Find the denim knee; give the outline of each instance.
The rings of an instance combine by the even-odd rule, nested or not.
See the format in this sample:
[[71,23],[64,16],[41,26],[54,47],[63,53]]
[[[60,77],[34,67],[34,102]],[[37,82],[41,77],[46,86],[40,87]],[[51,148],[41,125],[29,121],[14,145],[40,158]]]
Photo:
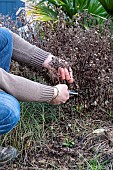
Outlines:
[[0,28],[0,67],[4,69],[5,71],[9,71],[11,58],[12,57],[13,47],[12,35],[10,31],[4,28]]
[[20,119],[20,105],[16,98],[15,98],[12,96],[4,92],[0,92],[0,135],[4,134],[8,132],[14,128]]

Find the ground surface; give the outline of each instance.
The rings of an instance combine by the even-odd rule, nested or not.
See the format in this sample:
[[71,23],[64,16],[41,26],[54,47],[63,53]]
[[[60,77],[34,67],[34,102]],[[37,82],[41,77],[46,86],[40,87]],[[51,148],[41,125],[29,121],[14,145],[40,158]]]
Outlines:
[[1,141],[2,145],[12,145],[20,150],[20,155],[14,161],[2,168],[4,170],[51,170],[98,170],[109,170],[113,169],[112,165],[113,159],[113,136],[112,138],[113,131],[112,116],[104,113],[100,115],[96,112],[95,115],[91,115],[90,113],[84,114],[78,110],[76,106],[73,106],[73,108],[69,108],[69,103],[62,106],[52,106],[47,104],[29,103],[21,103],[21,109],[22,111],[21,116],[21,120],[15,129],[11,132],[5,136],[1,136]]
[[[21,120],[16,127],[9,133],[1,137],[0,142],[2,146],[11,145],[15,147],[19,150],[19,156],[12,162],[11,162],[4,167],[1,167],[2,170],[113,170],[113,136],[112,138],[113,131],[113,119],[112,112],[106,112],[104,110],[98,113],[93,110],[88,111],[84,111],[83,107],[78,105],[74,104],[78,97],[71,97],[69,101],[65,104],[61,106],[53,106],[48,104],[40,103],[21,103]],[[40,79],[38,75],[34,72],[28,72],[27,68],[21,68],[22,76],[26,77],[35,81],[44,82],[43,78]],[[18,63],[15,67],[13,62],[12,71],[15,75],[18,71]],[[18,75],[21,75],[20,71]]]
[[[11,145],[17,148],[20,153],[16,159],[5,166],[0,168],[2,170],[113,170],[113,104],[113,100],[112,95],[109,99],[109,94],[106,95],[111,103],[105,111],[102,106],[100,111],[96,105],[88,110],[89,109],[84,110],[83,105],[76,105],[77,98],[73,97],[65,104],[61,106],[52,106],[48,104],[32,103],[21,103],[21,120],[16,127],[9,133],[0,138],[0,142],[2,146]],[[111,39],[111,34],[107,38],[107,35],[102,37],[97,33],[99,29],[92,31],[86,31],[80,29],[80,27],[73,29],[71,24],[70,30],[64,26],[59,24],[59,28],[54,30],[52,32],[43,25],[42,28],[41,37],[46,34],[46,38],[47,42],[44,48],[45,50],[49,51],[56,56],[71,60],[73,67],[75,70],[74,74],[76,79],[76,84],[80,80],[79,84],[84,85],[84,80],[89,80],[92,89],[90,89],[94,96],[99,97],[98,103],[101,103],[105,90],[110,93],[110,86],[112,90],[113,74],[112,66],[113,56],[113,52],[110,45]],[[41,78],[31,70],[27,70],[26,67],[20,67],[17,62],[11,66],[12,73],[28,78],[34,81],[38,81],[44,83],[44,80]],[[34,36],[31,35],[31,30],[29,30],[27,39],[30,42],[37,45],[38,40],[34,43]],[[98,74],[96,73],[101,73],[103,83],[99,85]],[[92,95],[88,97],[88,101],[92,99]],[[74,62],[77,56],[78,63]],[[12,24],[8,24],[12,28]],[[107,29],[106,33],[108,33]]]

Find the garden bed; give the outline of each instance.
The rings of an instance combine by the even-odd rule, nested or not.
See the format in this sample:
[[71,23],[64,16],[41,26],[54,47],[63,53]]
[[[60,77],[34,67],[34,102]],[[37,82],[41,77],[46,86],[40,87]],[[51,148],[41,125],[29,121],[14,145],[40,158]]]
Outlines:
[[[81,94],[77,97],[71,97],[67,103],[59,106],[53,106],[43,103],[21,103],[21,120],[15,129],[5,136],[1,136],[1,144],[6,145],[8,144],[17,147],[20,152],[19,158],[4,167],[4,169],[11,170],[11,169],[18,170],[46,170],[44,169],[53,170],[108,170],[113,169],[113,153],[112,155],[113,147],[113,141],[112,137],[113,131],[113,114],[112,116],[113,108],[113,58],[112,41],[111,29],[108,21],[103,29],[96,26],[87,29],[81,25],[83,15],[78,21],[80,24],[72,26],[72,24],[67,26],[65,21],[59,22],[55,25],[52,23],[41,23],[40,30],[37,30],[37,35],[31,39],[31,33],[30,36],[30,42],[40,47],[45,50],[50,52],[56,56],[66,60],[70,63],[73,69],[74,81],[73,85],[68,85],[70,89],[77,90]],[[30,79],[36,81],[47,84],[52,85],[59,83],[57,76],[54,80],[49,74],[45,75],[46,70],[38,71],[38,72],[33,68],[29,68],[12,61],[11,72]]]

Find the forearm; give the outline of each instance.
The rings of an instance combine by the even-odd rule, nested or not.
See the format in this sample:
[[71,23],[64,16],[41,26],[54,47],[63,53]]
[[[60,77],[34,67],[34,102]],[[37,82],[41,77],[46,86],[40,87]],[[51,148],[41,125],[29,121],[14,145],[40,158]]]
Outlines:
[[50,102],[54,94],[54,88],[50,86],[39,84],[41,83],[34,82],[25,78],[11,74],[7,73],[7,72],[0,68],[0,88],[10,94],[16,97],[18,100],[23,101],[31,101],[46,102]]
[[23,63],[25,63],[32,66],[37,68],[37,69],[41,67],[42,67],[42,65],[47,57],[49,57],[47,56],[51,54],[39,48],[34,45],[33,45],[26,41],[18,35],[12,32],[10,33],[12,33],[13,41],[13,56],[12,58],[17,61]]

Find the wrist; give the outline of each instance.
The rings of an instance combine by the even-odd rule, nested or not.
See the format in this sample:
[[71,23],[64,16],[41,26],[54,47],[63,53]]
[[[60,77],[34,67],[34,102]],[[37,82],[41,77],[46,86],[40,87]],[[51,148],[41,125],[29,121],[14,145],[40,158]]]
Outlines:
[[59,93],[59,90],[55,85],[54,90],[54,94],[52,100],[56,99],[58,97]]
[[47,57],[42,65],[43,67],[48,68],[49,64],[52,60],[53,57],[55,57],[51,54],[49,54],[48,57]]

